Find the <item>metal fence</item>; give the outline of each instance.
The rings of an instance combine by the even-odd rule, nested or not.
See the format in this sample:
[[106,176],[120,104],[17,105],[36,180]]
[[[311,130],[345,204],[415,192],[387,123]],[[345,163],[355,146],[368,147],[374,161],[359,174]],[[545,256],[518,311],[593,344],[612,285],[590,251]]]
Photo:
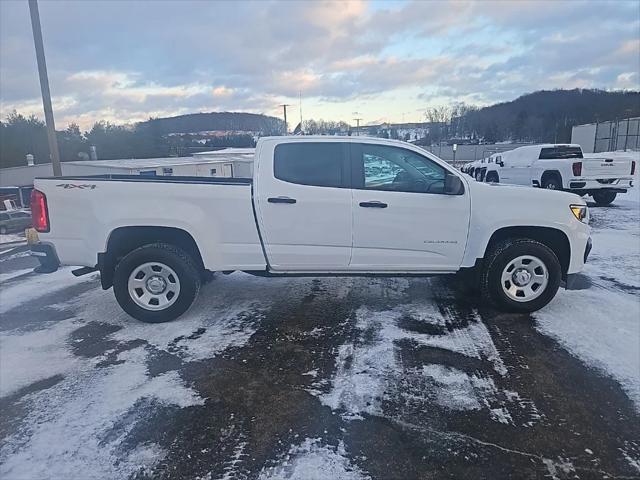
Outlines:
[[593,153],[621,150],[633,150],[637,151],[640,150],[640,117],[634,117],[621,120],[599,123],[596,124]]

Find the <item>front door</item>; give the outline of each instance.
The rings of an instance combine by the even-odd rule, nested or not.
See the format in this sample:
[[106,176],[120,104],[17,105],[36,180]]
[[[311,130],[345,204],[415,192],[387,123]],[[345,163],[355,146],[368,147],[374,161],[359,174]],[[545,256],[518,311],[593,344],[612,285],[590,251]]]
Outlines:
[[465,249],[470,215],[470,198],[467,192],[460,195],[448,195],[444,193],[445,168],[427,157],[405,148],[362,143],[351,145],[352,158],[353,196],[353,247],[350,270],[357,271],[377,270],[382,271],[455,271],[461,264]]
[[262,159],[257,168],[258,181],[256,187],[257,213],[270,268],[275,271],[342,271],[347,269],[351,251],[352,234],[351,193],[349,187],[350,175],[347,144],[336,142],[314,142],[296,141],[276,145],[272,154],[261,152]]

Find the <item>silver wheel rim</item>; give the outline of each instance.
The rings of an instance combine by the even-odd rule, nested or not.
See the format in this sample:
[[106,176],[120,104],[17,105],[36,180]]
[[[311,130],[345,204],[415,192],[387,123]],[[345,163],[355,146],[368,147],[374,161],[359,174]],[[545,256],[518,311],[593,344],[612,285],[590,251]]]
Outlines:
[[177,301],[180,291],[180,280],[176,273],[168,266],[162,263],[156,262],[149,262],[136,267],[129,276],[128,285],[128,291],[131,298],[137,305],[146,310],[157,311],[167,309]]
[[528,302],[537,298],[545,291],[549,281],[549,275],[546,265],[538,258],[533,256],[523,255],[509,261],[502,272],[501,281],[503,292],[512,300],[519,302]]

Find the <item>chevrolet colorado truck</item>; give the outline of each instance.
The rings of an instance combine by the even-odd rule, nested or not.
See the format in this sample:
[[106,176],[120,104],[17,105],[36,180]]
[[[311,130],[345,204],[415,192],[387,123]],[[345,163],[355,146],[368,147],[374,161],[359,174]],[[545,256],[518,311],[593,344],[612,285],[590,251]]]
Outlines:
[[144,322],[163,322],[177,318],[192,305],[202,282],[213,272],[241,271],[261,276],[425,276],[472,271],[484,298],[503,310],[530,312],[543,307],[554,297],[562,280],[582,269],[591,247],[588,210],[584,201],[575,194],[473,182],[450,165],[417,146],[398,141],[359,137],[301,137],[267,137],[260,139],[255,150],[253,178],[153,177],[114,175],[36,179],[32,199],[32,210],[37,237],[32,240],[31,252],[55,267],[61,264],[80,266],[75,275],[99,270],[103,289],[113,287],[116,299],[128,314]]
[[619,193],[623,193],[633,186],[633,177],[635,173],[635,161],[629,157],[600,154],[585,157],[579,145],[544,144],[519,147],[513,150],[492,155],[481,173],[476,167],[476,180],[497,183],[518,184],[555,190],[563,190],[582,195],[591,195],[598,206],[605,206],[611,204]]

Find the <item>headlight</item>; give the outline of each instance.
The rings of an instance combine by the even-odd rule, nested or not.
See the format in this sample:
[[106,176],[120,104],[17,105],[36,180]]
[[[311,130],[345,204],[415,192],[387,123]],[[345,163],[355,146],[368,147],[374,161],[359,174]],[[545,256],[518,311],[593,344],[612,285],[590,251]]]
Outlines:
[[572,212],[576,219],[584,223],[588,223],[589,220],[588,209],[586,205],[570,205],[571,212]]

